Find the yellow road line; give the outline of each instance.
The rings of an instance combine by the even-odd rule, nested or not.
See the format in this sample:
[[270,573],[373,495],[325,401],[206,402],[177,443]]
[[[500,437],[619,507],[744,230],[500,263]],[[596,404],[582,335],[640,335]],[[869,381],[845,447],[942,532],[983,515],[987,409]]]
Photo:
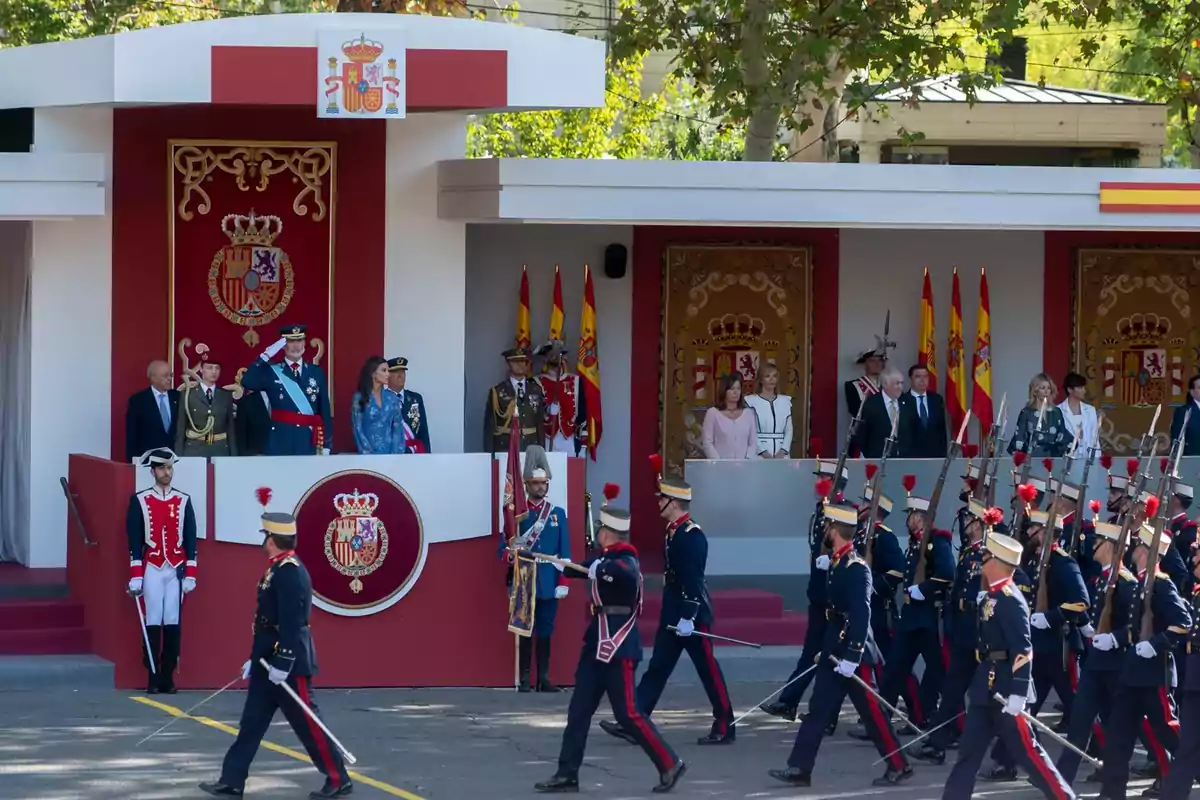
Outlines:
[[[139,696],[132,696],[131,700],[156,709],[175,717],[185,718],[234,736],[238,736],[238,729],[207,717],[190,715],[174,706]],[[424,800],[424,798],[389,784],[354,771],[347,772],[353,780],[404,800]],[[261,747],[296,760],[311,764],[311,760],[305,753],[264,740]]]

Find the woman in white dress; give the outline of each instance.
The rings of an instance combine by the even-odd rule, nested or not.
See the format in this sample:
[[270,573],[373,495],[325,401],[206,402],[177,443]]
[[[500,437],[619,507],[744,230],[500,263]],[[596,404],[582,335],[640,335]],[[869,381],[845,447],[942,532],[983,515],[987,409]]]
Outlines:
[[755,414],[757,426],[757,449],[760,458],[789,458],[793,435],[792,416],[792,400],[790,396],[777,394],[779,379],[779,369],[773,364],[766,364],[760,368],[758,383],[758,391],[745,399]]

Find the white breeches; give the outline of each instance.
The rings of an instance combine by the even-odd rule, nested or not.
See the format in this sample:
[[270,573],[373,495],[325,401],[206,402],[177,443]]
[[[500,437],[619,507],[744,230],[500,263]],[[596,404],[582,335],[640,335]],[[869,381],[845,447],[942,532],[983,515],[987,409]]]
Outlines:
[[[566,453],[571,456],[575,456],[575,441],[574,437],[567,437],[560,433],[554,436],[551,442],[550,452],[555,452]],[[586,447],[580,447],[580,455],[586,455]]]
[[143,595],[147,626],[178,625],[179,621],[181,593],[181,583],[178,578],[175,568],[166,566],[159,568],[147,565],[143,577]]

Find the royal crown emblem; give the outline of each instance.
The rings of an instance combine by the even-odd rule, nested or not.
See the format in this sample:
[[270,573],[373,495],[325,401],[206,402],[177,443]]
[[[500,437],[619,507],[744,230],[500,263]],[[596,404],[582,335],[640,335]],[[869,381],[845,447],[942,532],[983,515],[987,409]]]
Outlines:
[[[330,74],[324,79],[326,100],[324,116],[339,116],[344,112],[352,115],[377,116],[382,109],[384,116],[399,116],[400,80],[397,76],[398,61],[395,57],[388,58],[385,65],[376,63],[385,53],[385,44],[367,39],[364,33],[359,38],[344,42],[340,47],[343,60],[330,55],[326,62]],[[384,93],[388,93],[388,104],[384,107]]]
[[353,593],[358,594],[364,589],[362,579],[374,572],[384,563],[388,549],[388,534],[382,522],[373,516],[380,503],[378,495],[371,493],[360,494],[356,488],[352,494],[339,494],[334,497],[333,504],[340,516],[331,522],[326,531],[324,542],[324,552],[331,566],[341,574],[351,578],[349,586]]
[[291,301],[294,290],[294,272],[286,253],[273,244],[283,231],[282,219],[273,215],[258,216],[252,209],[248,215],[229,214],[222,219],[221,228],[231,242],[215,254],[210,266],[208,284],[210,298],[219,313],[234,324],[245,326],[249,329],[242,339],[252,348],[261,340],[254,328],[270,323],[280,316]]
[[[744,395],[756,392],[756,384],[764,347],[770,354],[778,344],[775,340],[763,341],[767,326],[763,319],[746,313],[727,313],[722,316],[710,319],[707,326],[708,334],[707,341],[715,346],[711,374],[719,380],[726,375],[737,374],[741,376],[743,384],[742,389]],[[769,364],[774,358],[768,358]]]

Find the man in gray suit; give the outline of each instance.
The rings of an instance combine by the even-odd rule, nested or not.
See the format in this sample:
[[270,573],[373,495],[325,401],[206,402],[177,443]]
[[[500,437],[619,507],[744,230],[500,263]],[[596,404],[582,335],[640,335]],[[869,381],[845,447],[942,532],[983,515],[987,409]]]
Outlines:
[[217,385],[221,371],[220,362],[211,351],[206,353],[198,371],[199,383],[190,375],[184,375],[185,384],[180,396],[180,410],[175,447],[175,451],[183,457],[237,456],[234,413],[234,398],[232,392]]

